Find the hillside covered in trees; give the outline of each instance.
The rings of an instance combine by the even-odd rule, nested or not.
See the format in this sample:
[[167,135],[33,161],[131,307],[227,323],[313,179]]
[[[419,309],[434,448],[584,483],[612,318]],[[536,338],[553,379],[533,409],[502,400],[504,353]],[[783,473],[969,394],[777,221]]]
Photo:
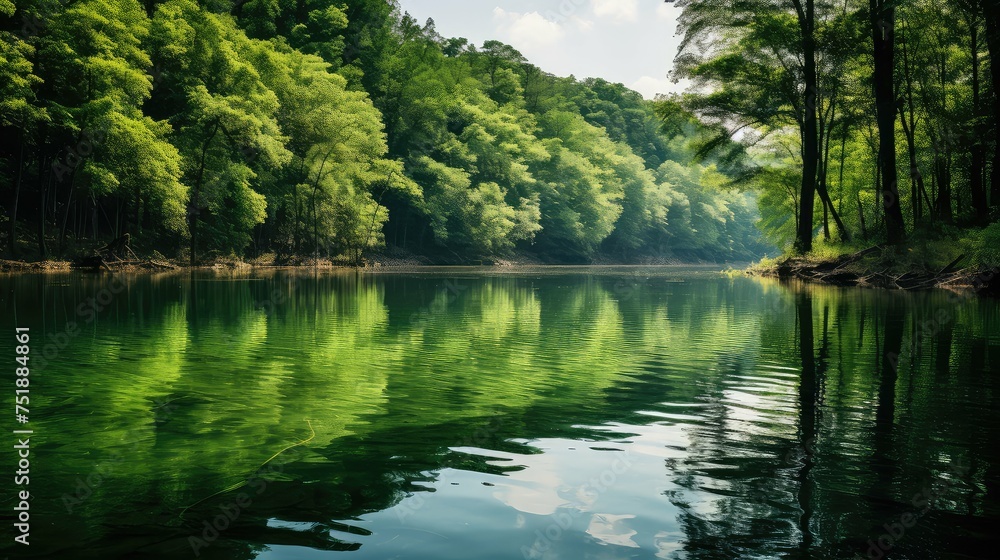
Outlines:
[[523,253],[550,262],[589,262],[595,259],[747,260],[768,250],[755,226],[759,218],[754,195],[732,188],[733,180],[746,173],[742,146],[728,141],[701,155],[697,140],[713,133],[674,101],[649,102],[623,86],[596,79],[559,78],[535,67],[512,47],[492,40],[480,45],[438,35],[431,20],[422,25],[385,0],[166,0],[0,1],[0,191],[6,204],[6,252],[20,259],[69,255],[128,233],[137,249],[201,263],[217,257],[317,256],[359,263],[370,253],[388,250],[429,257],[436,262],[466,262]]

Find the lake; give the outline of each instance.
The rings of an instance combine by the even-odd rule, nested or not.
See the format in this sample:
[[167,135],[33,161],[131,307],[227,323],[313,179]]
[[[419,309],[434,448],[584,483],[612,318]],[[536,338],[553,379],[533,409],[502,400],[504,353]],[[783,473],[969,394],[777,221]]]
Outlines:
[[[30,547],[13,543],[17,438],[10,434],[0,461],[6,534],[1,555],[55,558],[360,559],[543,559],[992,558],[1000,532],[1000,306],[997,301],[940,292],[909,293],[799,285],[723,274],[708,268],[429,269],[383,272],[291,270],[242,274],[209,271],[143,275],[29,274],[0,276],[3,313],[0,352],[8,361],[8,429],[30,429]],[[19,426],[14,414],[15,327],[31,329],[29,422]]]

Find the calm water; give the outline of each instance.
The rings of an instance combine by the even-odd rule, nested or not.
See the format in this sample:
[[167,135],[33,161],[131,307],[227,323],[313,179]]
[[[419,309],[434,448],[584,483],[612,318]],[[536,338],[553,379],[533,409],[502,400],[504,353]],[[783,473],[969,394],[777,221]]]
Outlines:
[[[1000,532],[1000,309],[997,302],[954,297],[945,292],[913,294],[796,286],[689,269],[535,269],[508,274],[468,269],[388,274],[285,272],[248,276],[209,273],[122,277],[69,274],[0,276],[0,354],[14,364],[14,326],[31,327],[31,547],[12,546],[14,435],[0,457],[4,556],[70,558],[350,559],[544,559],[992,558]],[[3,425],[18,429],[11,403]],[[10,373],[2,399],[14,400]]]

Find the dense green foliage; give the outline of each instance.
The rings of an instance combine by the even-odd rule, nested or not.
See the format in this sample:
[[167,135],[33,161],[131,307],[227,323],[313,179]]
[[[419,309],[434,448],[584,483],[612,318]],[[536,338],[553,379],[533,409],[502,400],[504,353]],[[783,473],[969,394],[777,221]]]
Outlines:
[[932,237],[980,239],[976,252],[983,253],[991,233],[977,229],[998,220],[1000,203],[1000,101],[997,90],[1000,77],[1000,4],[995,0],[824,1],[808,0],[751,0],[744,2],[721,2],[717,0],[680,0],[683,45],[676,61],[678,76],[692,79],[697,87],[680,102],[726,139],[738,133],[753,161],[743,179],[759,191],[763,228],[777,244],[810,251],[821,224],[823,242],[848,248],[884,241],[899,247],[908,235],[918,240]]
[[719,154],[697,159],[689,139],[703,136],[706,129],[683,110],[655,105],[621,85],[595,79],[557,78],[528,63],[513,47],[491,40],[480,46],[438,35],[431,20],[422,26],[385,0],[228,1],[21,0],[0,5],[0,96],[0,187],[7,201],[8,251],[27,255],[34,244],[41,256],[72,252],[129,232],[138,248],[198,260],[211,256],[312,255],[362,262],[365,252],[387,245],[448,263],[523,253],[558,262],[585,262],[598,258],[748,259],[765,251],[756,230],[756,200],[729,188],[735,167]]

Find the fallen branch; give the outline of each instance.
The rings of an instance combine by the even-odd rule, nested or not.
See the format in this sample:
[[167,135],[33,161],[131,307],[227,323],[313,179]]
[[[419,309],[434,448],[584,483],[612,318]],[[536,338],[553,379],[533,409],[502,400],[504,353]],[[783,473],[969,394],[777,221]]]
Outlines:
[[962,254],[950,263],[944,268],[938,272],[938,276],[941,276],[955,272],[957,266],[961,261],[965,259],[966,255]]

